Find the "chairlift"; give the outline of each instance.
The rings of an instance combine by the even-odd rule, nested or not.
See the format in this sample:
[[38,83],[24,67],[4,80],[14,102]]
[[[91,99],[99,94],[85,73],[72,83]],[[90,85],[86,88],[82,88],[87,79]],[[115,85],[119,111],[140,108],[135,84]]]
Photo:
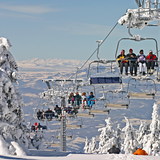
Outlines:
[[157,58],[158,56],[158,43],[156,39],[154,38],[143,38],[138,35],[130,35],[133,37],[127,38],[122,38],[118,41],[116,49],[115,58],[117,58],[119,49],[120,42],[125,41],[125,40],[128,41],[129,40],[138,42],[148,40],[155,42],[155,47],[156,51],[155,51]]
[[[117,73],[114,67],[116,67],[112,64],[116,62],[115,60],[107,60],[109,61],[101,60],[98,60],[91,62],[89,65],[87,76],[87,77],[89,80],[89,84],[92,85],[99,85],[97,84],[101,85],[104,84],[122,83],[122,79],[120,75],[118,74]],[[96,68],[93,65],[92,70],[94,71],[94,75],[92,72],[91,74],[91,65],[95,63],[96,64],[98,64]],[[96,73],[95,71],[96,69]],[[99,65],[100,64],[102,65]]]
[[[118,41],[115,54],[115,60],[117,58],[120,44],[122,41],[134,41],[138,42],[143,41],[153,41],[155,44],[155,53],[158,59],[159,56],[158,53],[159,52],[158,47],[158,43],[156,39],[154,38],[143,38],[139,35],[133,35],[130,30],[131,30],[132,27],[130,26],[131,20],[131,18],[129,24],[128,28],[128,32],[131,37],[127,38],[122,38]],[[159,68],[159,64],[157,67],[157,77],[159,77],[158,72]]]
[[72,129],[78,129],[82,128],[82,125],[71,124],[67,124],[66,127]]
[[[99,61],[94,61],[90,63],[88,70],[88,74],[87,77],[89,77],[89,83],[91,86],[95,86],[95,91],[100,87],[102,87],[102,91],[103,93],[102,97],[101,97],[97,100],[105,100],[104,91],[105,86],[112,85],[112,84],[114,85],[118,85],[116,84],[120,85],[120,88],[123,88],[122,79],[122,78],[119,73],[120,72],[115,71],[115,69],[113,67],[113,63],[115,63],[115,60],[108,61],[98,60]],[[104,65],[105,66],[99,67],[101,66],[97,66],[97,70],[95,75],[94,73],[93,77],[90,72],[91,64],[93,64],[94,63],[100,63]],[[107,70],[108,68],[107,64],[110,63],[109,70]]]
[[41,81],[45,82],[49,90],[50,89],[56,87],[57,85],[62,87],[63,85],[64,89],[66,85],[66,89],[69,85],[72,85],[72,88],[76,86],[74,85],[78,85],[83,82],[82,79],[46,79]]
[[[66,128],[66,136],[67,140],[69,140],[73,138],[73,130],[71,130],[68,128]],[[56,139],[60,139],[61,138],[60,133],[60,129],[58,133],[57,131],[57,134],[54,135],[56,135]]]
[[91,111],[90,109],[90,114],[107,114],[105,113],[109,114],[110,110],[106,109],[100,110],[96,109],[92,109]]
[[93,118],[94,116],[95,115],[90,113],[90,112],[88,113],[77,113],[77,115],[75,116],[79,117],[83,117],[86,118],[84,117],[89,118]]
[[133,78],[129,80],[128,83],[128,88],[127,90],[128,94],[128,98],[131,99],[154,99],[154,98],[156,94],[156,85],[154,80],[150,78]]
[[107,91],[106,94],[106,98],[107,100],[105,106],[106,107],[110,109],[128,109],[129,105],[129,103],[130,103],[128,98],[127,96],[127,92],[122,90],[116,91],[116,90],[114,91]]

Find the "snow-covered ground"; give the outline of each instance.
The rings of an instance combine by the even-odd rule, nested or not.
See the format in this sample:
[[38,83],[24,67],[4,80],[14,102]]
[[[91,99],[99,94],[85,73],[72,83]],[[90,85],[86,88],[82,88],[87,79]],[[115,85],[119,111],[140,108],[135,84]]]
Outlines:
[[98,160],[96,159],[103,160],[159,160],[160,158],[160,157],[150,156],[143,156],[135,155],[131,155],[127,154],[129,155],[120,154],[116,155],[117,154],[104,154],[100,155],[92,154],[75,154],[61,155],[61,153],[60,152],[58,156],[57,154],[49,156],[44,154],[44,156],[36,155],[38,156],[19,156],[21,157],[13,156],[0,156],[0,159],[8,159],[25,160],[29,159],[36,160]]
[[[57,147],[50,150],[52,151],[43,152],[45,151],[32,151],[29,155],[31,156],[23,157],[19,158],[34,159],[64,159],[68,160],[77,159],[75,160],[81,159],[88,160],[92,159],[93,160],[98,158],[100,159],[104,159],[108,160],[112,159],[119,160],[119,159],[126,160],[126,159],[130,160],[135,159],[140,160],[152,160],[152,159],[156,160],[160,159],[160,157],[152,156],[145,156],[125,155],[123,154],[117,155],[99,154],[101,155],[91,154],[83,154],[83,149],[86,136],[90,139],[94,136],[98,136],[100,134],[97,129],[105,126],[105,119],[109,117],[117,124],[119,123],[123,128],[125,124],[124,116],[125,117],[129,118],[134,127],[135,126],[140,125],[140,119],[149,123],[151,120],[151,116],[153,108],[152,107],[155,101],[156,100],[150,100],[144,99],[146,100],[130,100],[129,109],[125,110],[124,109],[120,110],[111,110],[110,114],[102,115],[97,115],[93,118],[89,118],[69,119],[69,122],[75,124],[83,124],[81,129],[71,129],[66,132],[74,137],[70,140],[67,140],[67,151],[71,151],[70,155],[59,152],[61,150]],[[45,85],[41,80],[47,78],[64,77],[69,76],[76,71],[76,67],[77,67],[83,63],[79,61],[61,60],[50,60],[50,65],[47,64],[47,60],[40,60],[36,59],[36,64],[34,60],[19,62],[17,63],[20,67],[20,75],[22,75],[19,81],[19,89],[23,96],[24,101],[24,105],[23,109],[26,122],[33,123],[39,121],[34,117],[35,113],[33,112],[33,108],[39,108],[44,109],[44,106],[41,105],[41,101],[39,98],[39,93],[47,89]],[[48,130],[43,132],[48,136],[52,136],[59,133],[59,128],[60,123],[56,121],[49,122],[44,122],[46,123],[40,122],[43,124],[47,124]],[[125,81],[124,87],[127,87],[128,77],[124,77],[124,83]],[[107,86],[107,89],[110,90],[115,87],[111,86]],[[157,93],[159,89],[159,84],[157,81]],[[73,154],[72,152],[81,153],[79,154]],[[39,71],[42,69],[43,73]],[[83,78],[83,73],[81,73],[81,74]],[[158,99],[158,97],[155,98]]]

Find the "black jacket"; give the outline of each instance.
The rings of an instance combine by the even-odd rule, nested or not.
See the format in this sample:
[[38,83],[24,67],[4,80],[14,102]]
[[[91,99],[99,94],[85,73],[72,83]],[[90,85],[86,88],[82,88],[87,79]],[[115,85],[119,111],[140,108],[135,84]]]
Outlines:
[[130,61],[128,62],[135,63],[137,61],[137,57],[135,53],[129,53],[128,55],[127,53],[126,59]]
[[114,146],[108,150],[109,154],[119,154],[120,153],[120,149]]

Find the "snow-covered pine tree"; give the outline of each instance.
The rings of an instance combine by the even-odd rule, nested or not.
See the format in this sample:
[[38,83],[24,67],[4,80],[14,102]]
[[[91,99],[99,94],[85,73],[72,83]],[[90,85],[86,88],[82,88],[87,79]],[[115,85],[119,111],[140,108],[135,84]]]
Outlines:
[[97,153],[97,149],[96,138],[94,137],[92,137],[91,142],[89,144],[89,148],[88,153]]
[[126,122],[126,126],[122,129],[124,132],[124,138],[123,149],[125,153],[126,154],[133,153],[134,149],[137,147],[137,143],[135,135],[135,132],[132,126],[127,118],[125,117]]
[[87,137],[86,137],[84,149],[84,153],[89,153],[89,141]]
[[[11,46],[7,38],[1,37],[0,40],[0,127],[1,143],[3,142],[7,143],[5,145],[8,150],[6,153],[17,155],[19,155],[18,151],[21,151],[21,153],[26,153],[23,150],[29,146],[30,140],[28,137],[28,130],[26,126],[24,125],[24,121],[22,117],[22,112],[21,108],[23,103],[22,104],[22,99],[15,84],[16,81],[18,68],[16,63],[12,55],[9,51],[10,46]],[[18,150],[17,147],[21,147],[22,148]]]
[[112,146],[116,144],[116,141],[115,132],[112,127],[112,124],[110,116],[109,118],[105,120],[106,124],[106,126],[102,128],[101,128],[97,130],[101,132],[99,138],[99,146],[97,150],[98,153],[108,153],[108,151]]
[[152,116],[152,120],[150,126],[150,134],[148,134],[145,138],[143,142],[144,148],[150,156],[151,155],[155,155],[159,154],[160,142],[160,117],[158,111],[159,111],[158,109],[158,105],[155,103],[154,102]]
[[120,150],[121,150],[122,144],[122,139],[121,135],[122,131],[120,127],[120,124],[117,124],[117,127],[115,132],[116,142],[115,143]]
[[137,137],[138,147],[139,145],[142,149],[143,148],[143,144],[144,136],[145,138],[147,134],[148,135],[150,133],[149,126],[146,122],[141,121],[141,123],[137,132]]

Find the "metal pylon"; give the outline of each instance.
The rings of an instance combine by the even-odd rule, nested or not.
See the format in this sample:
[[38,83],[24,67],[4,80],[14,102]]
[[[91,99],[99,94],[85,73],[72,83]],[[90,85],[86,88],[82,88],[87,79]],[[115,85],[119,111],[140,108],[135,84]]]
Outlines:
[[62,110],[61,125],[61,131],[60,136],[61,138],[60,137],[61,141],[61,149],[62,151],[66,151],[66,117],[64,109],[65,105],[65,97],[61,97],[61,105],[63,109]]

